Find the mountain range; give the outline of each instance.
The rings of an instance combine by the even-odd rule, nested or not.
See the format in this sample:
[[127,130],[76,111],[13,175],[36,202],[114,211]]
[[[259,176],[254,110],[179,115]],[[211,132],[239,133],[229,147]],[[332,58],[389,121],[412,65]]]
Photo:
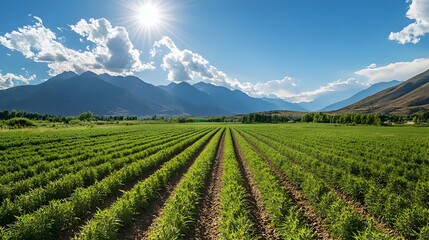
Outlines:
[[265,99],[253,98],[238,90],[231,90],[223,87],[201,82],[192,85],[186,82],[172,83],[166,86],[155,86],[133,76],[111,76],[107,74],[98,75],[92,72],[86,72],[79,75],[71,72],[65,72],[37,85],[24,85],[0,91],[0,109],[44,113],[53,115],[74,116],[85,111],[90,111],[97,115],[121,115],[150,116],[154,115],[165,116],[206,116],[229,115],[282,109],[286,108],[293,111],[306,111],[301,106],[278,99]]
[[[287,110],[297,112],[307,112],[306,105],[301,103],[291,103],[281,99],[269,98],[253,98],[238,90],[233,90],[223,87],[201,82],[192,85],[186,82],[171,83],[166,86],[155,86],[133,76],[111,76],[107,74],[98,75],[92,72],[86,72],[79,75],[72,72],[65,72],[37,85],[27,85],[19,86],[0,91],[0,110],[15,110],[65,116],[75,116],[85,111],[90,111],[99,116],[119,115],[144,117],[156,115],[161,116],[213,116],[242,114],[278,110]],[[340,112],[383,113],[408,114],[429,109],[429,70],[404,82],[394,81],[375,84],[342,101],[324,107],[321,111]],[[309,103],[313,107],[317,105],[323,106],[319,103]]]
[[363,99],[379,92],[386,89],[397,85],[401,83],[401,81],[393,80],[394,81],[386,82],[381,82],[374,84],[367,88],[361,91],[346,99],[327,106],[321,109],[320,111],[324,112],[337,110],[343,108],[359,101]]
[[349,112],[370,113],[391,114],[404,115],[411,114],[422,111],[429,111],[429,69],[396,86],[386,89],[348,106],[338,111],[341,112]]

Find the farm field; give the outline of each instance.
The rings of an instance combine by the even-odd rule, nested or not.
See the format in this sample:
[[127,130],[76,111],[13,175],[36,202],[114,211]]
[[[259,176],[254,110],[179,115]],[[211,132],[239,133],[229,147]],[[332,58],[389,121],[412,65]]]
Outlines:
[[0,130],[0,239],[262,239],[429,239],[429,127],[388,127],[311,124],[143,124],[128,126],[104,126],[55,129]]

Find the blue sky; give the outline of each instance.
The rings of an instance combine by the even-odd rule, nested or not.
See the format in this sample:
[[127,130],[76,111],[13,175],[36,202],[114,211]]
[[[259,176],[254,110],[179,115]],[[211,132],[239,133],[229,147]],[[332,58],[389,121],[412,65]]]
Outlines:
[[[51,0],[32,1],[15,0],[0,2],[0,88],[6,88],[22,84],[36,84],[62,71],[69,70],[79,73],[88,70],[115,75],[133,74],[154,85],[167,84],[172,81],[186,81],[191,83],[203,81],[241,90],[253,96],[269,96],[278,97],[294,102],[311,101],[327,94],[339,97],[351,94],[378,82],[393,80],[404,80],[429,68],[429,57],[428,38],[423,35],[429,31],[429,5],[425,0],[326,0],[191,0],[179,1],[143,0],[139,1],[123,0],[112,1],[80,0],[71,1]],[[152,4],[158,13],[157,23],[149,26],[141,21],[141,8]]]

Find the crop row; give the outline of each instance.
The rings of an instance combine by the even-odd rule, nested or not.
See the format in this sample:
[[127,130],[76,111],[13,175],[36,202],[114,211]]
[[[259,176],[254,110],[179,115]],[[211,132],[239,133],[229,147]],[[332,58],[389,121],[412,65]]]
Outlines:
[[89,187],[77,188],[69,199],[55,200],[44,206],[33,213],[21,216],[13,225],[3,231],[3,239],[55,239],[61,234],[61,230],[72,227],[79,223],[79,218],[83,217],[86,213],[95,207],[100,205],[104,200],[118,193],[122,186],[132,183],[140,175],[157,167],[185,149],[203,136],[208,136],[206,131],[180,141],[174,145],[165,146],[161,145],[158,152],[129,164],[100,181],[95,183]]
[[[186,135],[183,136],[179,135],[172,138],[168,138],[164,140],[153,141],[145,144],[145,150],[132,157],[111,158],[107,157],[105,161],[102,162],[96,161],[99,165],[88,168],[84,168],[76,173],[66,175],[59,179],[51,182],[44,187],[35,188],[27,193],[19,196],[13,203],[11,199],[6,199],[0,208],[0,222],[2,226],[12,222],[15,218],[15,216],[19,216],[23,214],[32,212],[43,205],[54,199],[59,199],[67,197],[77,188],[80,187],[88,186],[119,169],[137,160],[145,157],[162,149],[163,148],[181,141],[190,136]],[[81,165],[86,165],[84,161],[78,164]]]
[[192,230],[195,226],[196,220],[196,215],[201,197],[201,192],[206,186],[207,179],[211,171],[216,154],[223,131],[219,131],[212,140],[198,157],[188,171],[185,173],[175,189],[173,195],[168,199],[161,212],[159,217],[153,225],[153,227],[148,234],[148,239],[155,239],[160,240],[167,239],[190,238]]
[[130,190],[126,192],[111,206],[103,210],[99,210],[90,221],[85,224],[77,238],[82,239],[94,240],[101,239],[118,239],[118,233],[120,229],[130,226],[133,222],[133,219],[140,213],[146,211],[150,207],[150,203],[157,197],[157,193],[166,188],[172,178],[177,175],[195,158],[196,158],[216,132],[212,131],[211,133],[206,135],[169,161],[162,165],[163,166],[144,180],[139,182]]
[[272,224],[275,228],[282,239],[314,239],[314,231],[307,225],[301,209],[297,208],[291,196],[291,193],[286,190],[284,186],[282,186],[269,167],[253,148],[246,142],[242,136],[238,134],[234,134],[240,153],[243,157],[258,188],[263,201],[264,206],[269,215]]
[[[304,168],[287,157],[277,149],[283,147],[283,145],[270,139],[266,139],[266,143],[248,134],[241,132],[247,139],[277,167],[285,175],[287,179],[301,190],[303,194],[324,220],[329,229],[332,236],[339,239],[365,238],[384,239],[389,239],[389,236],[376,228],[372,219],[366,218],[358,213],[346,202],[341,199],[322,181]],[[293,160],[299,161],[297,158]]]
[[222,182],[220,196],[220,213],[219,234],[222,239],[255,239],[255,231],[254,224],[252,221],[249,207],[249,203],[247,200],[247,192],[243,182],[245,181],[241,173],[240,168],[236,158],[232,139],[230,131],[228,127],[225,138]]
[[[85,146],[79,147],[73,151],[82,154],[72,157],[66,157],[50,162],[46,161],[42,161],[28,168],[6,174],[0,177],[1,182],[0,189],[0,200],[6,197],[11,197],[25,192],[32,188],[44,185],[49,182],[52,181],[65,174],[71,173],[79,170],[80,168],[98,164],[117,157],[132,149],[132,152],[137,152],[144,148],[147,143],[157,140],[157,137],[143,139],[130,139],[110,144],[101,144],[96,148]],[[107,151],[99,151],[104,148],[105,149],[110,149]]]
[[138,127],[131,127],[125,130],[121,127],[114,128],[96,128],[90,129],[86,128],[76,129],[64,129],[60,131],[48,129],[44,129],[39,131],[30,131],[26,130],[20,131],[3,131],[0,135],[0,150],[6,150],[19,149],[23,147],[30,149],[34,147],[37,148],[41,146],[48,146],[52,143],[54,144],[66,142],[69,144],[73,144],[83,138],[102,139],[109,136],[120,135],[136,132],[142,132],[142,129]]
[[[55,166],[59,165],[56,169],[52,164],[50,168],[46,169],[49,171],[44,171],[29,178],[19,181],[13,182],[13,184],[7,185],[0,185],[0,200],[7,198],[14,198],[14,196],[24,193],[36,187],[42,186],[63,176],[64,174],[73,173],[80,170],[85,167],[95,166],[115,159],[131,156],[144,150],[149,147],[162,144],[168,141],[177,139],[183,135],[189,134],[191,132],[185,132],[181,134],[176,134],[173,138],[169,139],[170,134],[166,134],[162,137],[152,138],[147,138],[143,140],[136,139],[136,141],[127,145],[121,145],[117,147],[110,148],[110,150],[104,154],[99,154],[93,153],[89,155],[84,155],[83,158],[72,158],[55,161]],[[45,164],[49,166],[51,164]]]
[[[32,174],[32,172],[37,173],[49,168],[48,164],[55,164],[56,160],[75,157],[85,154],[104,151],[111,151],[106,148],[99,148],[106,143],[118,143],[125,146],[131,142],[135,144],[135,140],[144,136],[151,137],[156,137],[158,132],[149,132],[143,131],[144,134],[137,134],[121,136],[110,135],[103,138],[95,138],[88,137],[75,140],[71,146],[67,147],[62,146],[62,144],[54,144],[54,148],[47,150],[45,145],[29,147],[21,147],[10,151],[10,149],[3,151],[3,158],[7,158],[7,160],[3,160],[0,168],[0,172],[9,174],[18,171],[25,170],[26,174]],[[63,143],[69,140],[65,140],[60,142]]]
[[[420,238],[426,234],[428,230],[429,214],[427,207],[427,202],[425,198],[428,185],[422,184],[417,185],[418,189],[413,195],[409,195],[407,185],[402,182],[397,178],[392,177],[389,181],[388,187],[384,188],[380,188],[373,180],[351,174],[342,166],[347,165],[347,161],[341,162],[335,162],[331,159],[315,158],[278,143],[271,144],[277,144],[277,148],[281,150],[288,158],[293,159],[302,166],[329,185],[334,187],[344,193],[351,198],[362,203],[375,215],[381,218],[390,226],[394,227],[404,236],[411,239]],[[258,138],[259,141],[270,141],[270,137]],[[274,138],[278,142],[283,143],[278,138]]]
[[[331,146],[329,147],[317,140],[298,143],[295,141],[282,141],[283,143],[292,148],[300,151],[317,159],[341,169],[347,170],[350,174],[367,179],[372,181],[381,188],[387,188],[406,198],[415,198],[414,191],[423,184],[429,180],[425,173],[429,171],[429,165],[415,163],[415,160],[411,161],[407,161],[401,157],[404,153],[398,154],[394,157],[383,157],[378,156],[387,150],[380,149],[379,153],[366,154],[363,152],[358,152],[352,155],[348,152],[355,152],[354,148],[347,144],[343,144],[344,147],[340,147],[341,143],[328,141]],[[402,152],[415,152],[420,153],[424,152],[417,149],[410,149]],[[269,136],[262,134],[268,137],[281,140],[282,137],[273,134]],[[392,152],[399,148],[391,146],[388,149],[392,148]],[[355,199],[363,202],[365,199]],[[349,146],[345,150],[344,146]]]

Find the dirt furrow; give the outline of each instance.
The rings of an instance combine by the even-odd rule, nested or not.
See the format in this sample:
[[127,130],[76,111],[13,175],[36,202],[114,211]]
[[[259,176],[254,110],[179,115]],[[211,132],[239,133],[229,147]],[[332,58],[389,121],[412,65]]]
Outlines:
[[233,132],[231,131],[232,140],[233,140],[235,154],[239,164],[242,173],[245,179],[245,186],[249,194],[248,200],[250,204],[250,208],[252,217],[254,221],[256,230],[256,234],[263,237],[263,239],[280,239],[277,234],[276,231],[270,224],[269,216],[265,209],[263,205],[263,201],[261,195],[251,174],[249,168],[240,148],[236,140]]
[[302,209],[307,220],[309,225],[312,226],[315,232],[318,239],[325,239],[323,240],[334,239],[330,235],[327,227],[324,223],[322,219],[316,213],[316,212],[308,201],[304,198],[302,194],[294,185],[289,182],[281,171],[269,161],[261,151],[243,135],[239,133],[261,157],[267,164],[278,180],[284,185],[291,195],[291,197],[296,205],[301,209]]
[[127,240],[142,239],[148,239],[148,234],[156,221],[155,221],[160,215],[162,208],[169,197],[174,194],[174,190],[178,183],[180,182],[184,175],[194,163],[198,157],[204,150],[216,134],[216,131],[192,159],[186,165],[180,172],[176,174],[170,182],[169,186],[165,189],[161,190],[157,195],[159,196],[153,201],[152,200],[150,207],[147,208],[147,211],[140,213],[135,219],[132,226],[128,228],[124,229],[119,232],[119,239]]
[[196,226],[194,236],[195,239],[218,239],[218,233],[220,205],[220,194],[222,182],[223,167],[224,149],[224,142],[226,131],[224,131],[219,144],[216,157],[213,166],[213,170],[211,176],[209,180],[210,181],[208,186],[203,194],[204,198],[202,200],[201,205],[198,212]]

